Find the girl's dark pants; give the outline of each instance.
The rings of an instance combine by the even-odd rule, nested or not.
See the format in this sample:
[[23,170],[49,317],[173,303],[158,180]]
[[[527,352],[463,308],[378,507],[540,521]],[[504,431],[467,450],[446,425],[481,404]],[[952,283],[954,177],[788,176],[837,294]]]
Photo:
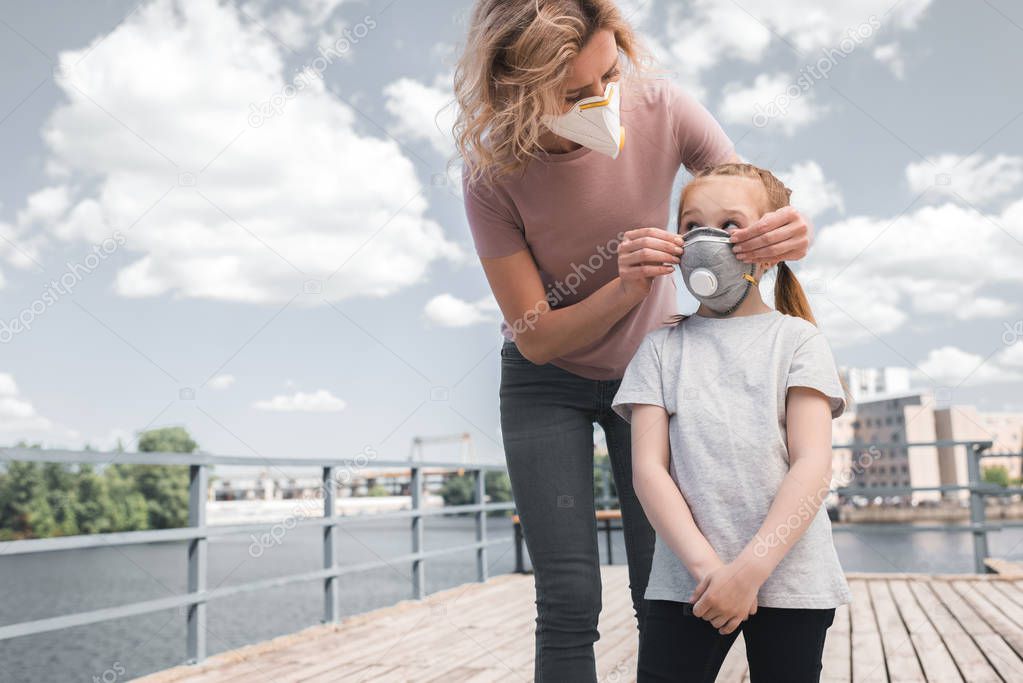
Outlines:
[[833,622],[836,609],[801,609],[761,607],[732,633],[722,636],[711,623],[692,614],[691,604],[660,600],[649,600],[647,609],[645,635],[640,648],[637,683],[685,682],[690,683],[713,683],[727,653],[741,631],[744,637],[751,683],[818,683],[822,668],[822,654],[827,630]]

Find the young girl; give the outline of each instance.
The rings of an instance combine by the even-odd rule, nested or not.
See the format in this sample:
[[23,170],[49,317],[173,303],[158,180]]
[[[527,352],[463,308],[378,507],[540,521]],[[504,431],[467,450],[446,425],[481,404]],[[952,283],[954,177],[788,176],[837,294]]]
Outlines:
[[633,486],[658,537],[646,594],[648,610],[639,654],[638,681],[713,681],[740,629],[744,634],[752,683],[819,681],[824,640],[837,606],[850,602],[850,593],[833,544],[830,522],[821,504],[831,479],[831,420],[844,412],[847,399],[828,344],[816,325],[801,286],[784,262],[777,264],[774,310],[763,302],[757,285],[766,267],[741,263],[734,256],[728,232],[750,225],[765,213],[787,206],[790,192],[773,174],[748,164],[724,164],[701,172],[682,192],[677,227],[686,240],[680,267],[687,288],[701,302],[697,312],[647,334],[626,370],[611,407],[632,424]]

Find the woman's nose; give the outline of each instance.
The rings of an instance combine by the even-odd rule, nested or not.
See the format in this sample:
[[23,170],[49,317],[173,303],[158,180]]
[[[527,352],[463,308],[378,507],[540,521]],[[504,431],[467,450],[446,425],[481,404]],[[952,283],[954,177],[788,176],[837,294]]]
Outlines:
[[580,93],[581,98],[600,97],[604,95],[604,89],[602,81],[598,81],[589,85],[585,90]]

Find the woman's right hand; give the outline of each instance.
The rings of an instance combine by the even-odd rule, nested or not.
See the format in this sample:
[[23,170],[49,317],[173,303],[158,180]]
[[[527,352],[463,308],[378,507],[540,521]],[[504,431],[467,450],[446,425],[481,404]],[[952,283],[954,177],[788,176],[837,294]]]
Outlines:
[[629,295],[644,298],[650,292],[654,278],[672,273],[683,252],[683,237],[660,228],[645,227],[626,231],[618,249],[618,268],[623,290]]

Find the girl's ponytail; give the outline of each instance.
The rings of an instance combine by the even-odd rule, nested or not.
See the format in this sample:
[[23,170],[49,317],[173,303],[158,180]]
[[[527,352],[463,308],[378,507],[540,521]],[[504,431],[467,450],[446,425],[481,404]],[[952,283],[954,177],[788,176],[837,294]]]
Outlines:
[[789,315],[803,318],[816,326],[816,322],[804,291],[794,273],[783,260],[776,265],[776,278],[774,292],[774,305],[779,312]]

